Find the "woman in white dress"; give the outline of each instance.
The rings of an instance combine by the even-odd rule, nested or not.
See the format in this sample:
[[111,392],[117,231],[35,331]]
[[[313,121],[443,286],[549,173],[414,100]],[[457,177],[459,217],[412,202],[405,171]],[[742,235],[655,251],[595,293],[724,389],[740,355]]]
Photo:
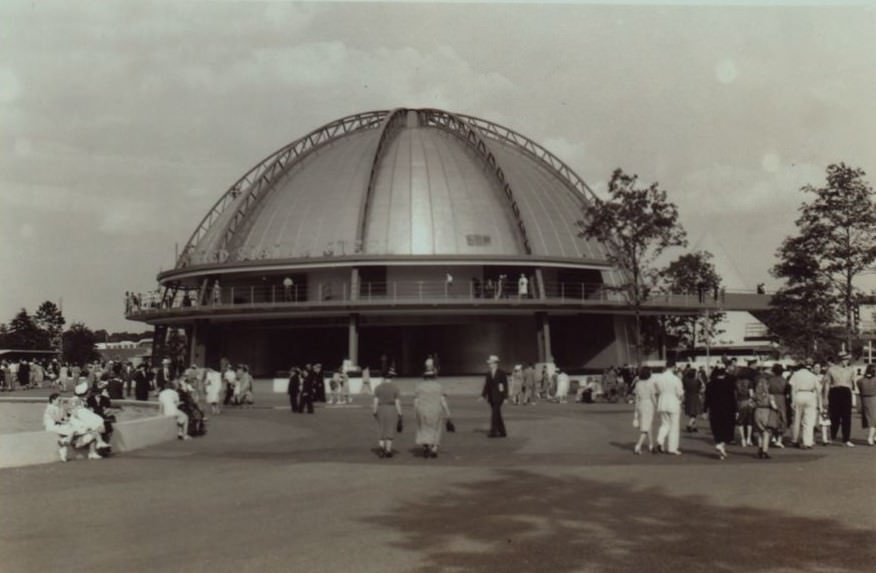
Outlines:
[[208,370],[205,375],[205,389],[206,399],[211,408],[211,413],[215,415],[219,415],[221,411],[219,407],[219,398],[222,386],[222,377],[221,373],[212,370]]
[[639,431],[639,437],[634,449],[635,455],[640,455],[645,441],[647,439],[649,452],[654,452],[653,433],[653,423],[657,400],[656,388],[649,367],[642,367],[639,372],[639,376],[632,386],[635,398],[635,411],[633,424]]

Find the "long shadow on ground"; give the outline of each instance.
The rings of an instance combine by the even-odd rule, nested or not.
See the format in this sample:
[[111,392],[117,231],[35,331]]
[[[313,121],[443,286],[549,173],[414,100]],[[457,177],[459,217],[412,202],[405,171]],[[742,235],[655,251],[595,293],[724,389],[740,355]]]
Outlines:
[[644,490],[573,477],[553,478],[518,470],[505,470],[498,479],[456,486],[447,494],[431,496],[403,506],[389,514],[366,520],[371,524],[397,530],[403,537],[399,547],[425,554],[420,573],[458,572],[522,572],[723,571],[830,571],[871,572],[875,553],[872,541],[874,533],[850,529],[833,520],[801,517],[778,511],[746,507],[721,508],[698,496],[674,497],[655,489]]

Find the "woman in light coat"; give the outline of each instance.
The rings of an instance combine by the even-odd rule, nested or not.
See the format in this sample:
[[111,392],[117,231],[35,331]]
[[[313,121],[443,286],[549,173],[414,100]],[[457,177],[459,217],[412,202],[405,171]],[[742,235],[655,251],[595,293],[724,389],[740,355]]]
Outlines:
[[655,387],[650,368],[642,367],[639,372],[639,376],[633,385],[633,389],[635,400],[635,411],[633,425],[639,432],[639,437],[634,449],[635,455],[640,455],[645,441],[647,439],[649,452],[654,452],[653,431],[653,423],[657,400]]

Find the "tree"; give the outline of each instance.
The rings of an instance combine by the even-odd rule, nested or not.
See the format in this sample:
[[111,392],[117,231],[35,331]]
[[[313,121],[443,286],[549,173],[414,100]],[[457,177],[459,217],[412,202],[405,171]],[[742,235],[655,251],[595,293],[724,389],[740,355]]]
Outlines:
[[[819,314],[821,335],[826,336],[839,317],[844,319],[846,347],[851,351],[855,333],[854,312],[858,304],[859,293],[855,287],[855,279],[876,262],[876,203],[873,189],[864,179],[865,171],[841,163],[827,166],[826,186],[817,188],[810,185],[803,187],[801,191],[815,195],[811,202],[802,204],[796,223],[798,234],[785,240],[778,252],[779,261],[772,270],[774,276],[785,279],[786,285],[775,303],[789,306],[778,314],[790,319],[797,319],[815,343],[819,335],[815,330],[820,326],[804,316],[792,316],[799,311],[806,311],[807,305],[818,304],[817,308],[809,306],[809,312]],[[776,324],[781,332],[783,326]]]
[[[696,295],[701,301],[719,290],[722,282],[712,262],[713,255],[707,251],[697,251],[690,253],[682,254],[660,271],[661,283],[672,292],[684,292]],[[668,316],[665,321],[665,333],[675,339],[678,345],[688,348],[691,352],[695,351],[697,341],[720,333],[716,326],[724,319],[724,313],[711,313],[707,316],[691,315]]]
[[37,310],[34,316],[34,321],[38,327],[46,333],[51,344],[55,348],[60,347],[63,328],[66,321],[57,305],[50,301],[45,301]]
[[26,309],[22,308],[16,316],[10,321],[8,329],[7,342],[9,347],[15,349],[38,350],[47,350],[51,348],[49,337],[46,332],[39,328],[34,320],[28,313]]
[[87,363],[100,358],[95,346],[97,339],[94,332],[80,322],[72,324],[69,330],[63,333],[63,359],[72,364],[83,365]]
[[577,236],[597,240],[609,246],[608,261],[625,271],[626,281],[622,286],[628,291],[634,310],[636,325],[636,362],[641,363],[642,338],[641,325],[641,307],[646,297],[645,280],[653,270],[653,263],[665,249],[675,246],[683,247],[687,244],[685,231],[679,223],[677,207],[667,199],[667,193],[654,183],[646,187],[638,187],[638,176],[625,174],[620,168],[613,172],[608,189],[609,201],[596,200],[584,208],[584,217],[578,224],[580,230]]
[[9,333],[8,326],[4,323],[0,323],[0,348],[8,348],[10,345],[8,341]]

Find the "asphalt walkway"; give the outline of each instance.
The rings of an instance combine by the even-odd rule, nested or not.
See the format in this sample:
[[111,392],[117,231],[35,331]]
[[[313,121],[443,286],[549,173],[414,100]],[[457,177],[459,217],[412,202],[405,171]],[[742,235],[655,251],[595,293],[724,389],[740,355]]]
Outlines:
[[683,456],[633,455],[632,407],[624,404],[552,404],[505,408],[508,439],[487,439],[488,408],[463,386],[449,398],[458,432],[446,435],[439,459],[423,459],[413,441],[414,421],[409,394],[404,400],[407,426],[394,445],[399,454],[390,460],[376,457],[376,429],[366,396],[343,408],[320,406],[314,415],[291,414],[282,395],[271,395],[263,382],[253,409],[231,409],[209,419],[207,436],[186,442],[173,442],[108,459],[0,470],[0,572],[282,571],[301,572],[459,572],[771,571],[873,571],[876,557],[876,449],[865,446],[859,423],[853,434],[859,448],[828,446],[809,451],[776,450],[771,461],[756,460],[753,448],[732,447],[728,460],[717,460],[707,432],[682,435]]

